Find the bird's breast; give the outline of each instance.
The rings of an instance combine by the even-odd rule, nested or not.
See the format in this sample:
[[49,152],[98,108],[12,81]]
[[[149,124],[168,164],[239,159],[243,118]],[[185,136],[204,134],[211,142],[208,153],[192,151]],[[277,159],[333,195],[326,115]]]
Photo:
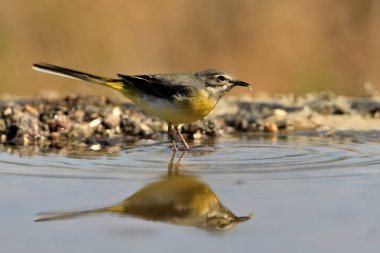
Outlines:
[[215,107],[217,103],[217,101],[211,98],[209,98],[208,94],[205,92],[201,91],[196,93],[196,95],[185,99],[176,101],[177,106],[181,108],[182,108],[183,113],[187,115],[187,121],[181,122],[183,123],[187,123],[196,121],[202,118],[208,114]]
[[170,100],[165,99],[161,98],[154,98],[149,96],[143,97],[139,97],[131,98],[134,102],[144,110],[149,113],[164,120],[175,124],[188,123],[196,121],[204,117],[214,108],[217,103],[216,99],[210,99],[208,95],[205,91],[199,91],[195,95],[187,97],[181,97]]

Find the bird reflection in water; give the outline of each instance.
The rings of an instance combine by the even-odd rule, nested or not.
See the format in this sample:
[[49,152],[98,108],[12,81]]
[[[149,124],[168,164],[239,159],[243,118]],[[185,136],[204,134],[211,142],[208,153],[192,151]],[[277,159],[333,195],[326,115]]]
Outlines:
[[43,213],[39,214],[35,221],[45,221],[72,218],[84,215],[100,213],[115,213],[121,215],[126,215],[153,221],[158,221],[186,226],[191,226],[214,231],[223,230],[229,230],[239,223],[250,219],[253,215],[239,217],[235,215],[228,209],[224,207],[216,195],[207,184],[201,181],[197,177],[179,174],[179,167],[185,153],[183,153],[178,162],[174,163],[175,153],[173,155],[168,166],[168,174],[157,181],[147,185],[118,204],[102,208],[87,210],[67,212]]

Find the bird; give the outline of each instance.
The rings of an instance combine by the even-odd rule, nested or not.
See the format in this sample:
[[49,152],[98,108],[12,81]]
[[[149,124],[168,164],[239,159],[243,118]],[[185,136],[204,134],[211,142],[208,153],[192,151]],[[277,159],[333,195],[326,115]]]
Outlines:
[[164,120],[168,123],[168,135],[172,145],[172,150],[177,150],[176,140],[178,140],[177,135],[184,146],[184,150],[189,150],[190,147],[179,130],[179,125],[181,124],[194,122],[201,119],[213,110],[220,99],[230,91],[233,87],[238,86],[249,87],[249,83],[237,79],[229,72],[221,69],[213,68],[193,73],[177,73],[155,74],[133,75],[117,74],[117,78],[113,78],[103,77],[67,68],[45,63],[35,63],[32,68],[38,71],[81,80],[113,88],[121,93],[128,98],[134,103],[148,113]]
[[87,210],[63,212],[50,212],[37,214],[35,222],[68,219],[92,214],[107,213],[112,213],[124,216],[130,216],[152,221],[159,221],[184,226],[190,226],[212,231],[225,231],[233,228],[236,224],[251,219],[253,215],[252,213],[246,216],[237,216],[222,204],[217,196],[206,183],[202,182],[196,176],[182,175],[165,175],[158,180],[147,185],[119,203],[107,207]]

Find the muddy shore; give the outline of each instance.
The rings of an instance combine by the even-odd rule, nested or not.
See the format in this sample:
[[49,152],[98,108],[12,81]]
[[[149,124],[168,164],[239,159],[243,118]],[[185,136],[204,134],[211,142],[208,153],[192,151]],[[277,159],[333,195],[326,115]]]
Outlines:
[[[141,110],[127,101],[102,96],[82,95],[70,95],[62,97],[53,97],[45,96],[29,99],[0,99],[0,143],[5,144],[31,146],[43,146],[58,148],[68,145],[73,146],[84,146],[98,144],[105,146],[116,144],[132,143],[142,139],[147,140],[166,141],[167,123],[161,120],[146,114]],[[308,131],[318,135],[329,136],[355,136],[355,132],[377,133],[380,129],[380,96],[354,97],[344,97],[325,92],[303,96],[285,95],[274,97],[242,98],[228,98],[222,99],[212,113],[200,121],[182,126],[181,131],[191,140],[201,140],[221,136],[243,134],[262,133],[275,134],[301,132]]]

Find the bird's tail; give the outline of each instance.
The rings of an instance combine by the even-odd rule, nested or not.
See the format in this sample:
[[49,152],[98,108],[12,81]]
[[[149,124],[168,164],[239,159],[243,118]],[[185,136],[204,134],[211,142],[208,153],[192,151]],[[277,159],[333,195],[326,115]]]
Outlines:
[[95,209],[85,210],[80,211],[60,212],[53,212],[39,213],[34,221],[37,222],[46,221],[57,220],[73,218],[85,215],[100,213],[119,213],[121,214],[125,212],[125,210],[124,206],[120,205],[116,205],[114,206],[108,207]]
[[53,65],[44,63],[35,63],[37,64],[33,64],[33,69],[37,70],[38,71],[56,75],[82,80],[110,87],[120,91],[124,89],[124,83],[119,79],[115,79],[103,77],[98,76],[83,72]]

